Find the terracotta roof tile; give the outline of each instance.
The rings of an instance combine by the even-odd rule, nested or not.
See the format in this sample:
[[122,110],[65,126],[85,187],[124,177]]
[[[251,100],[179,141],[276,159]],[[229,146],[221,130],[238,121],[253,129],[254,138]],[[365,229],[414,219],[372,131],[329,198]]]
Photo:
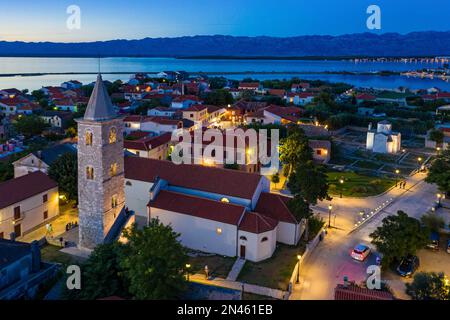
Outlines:
[[362,288],[354,285],[350,285],[346,288],[343,284],[338,284],[335,290],[334,299],[337,300],[394,300],[393,295],[388,292],[384,291],[377,290],[373,290],[366,288]]
[[14,179],[8,180],[0,184],[0,209],[4,208],[21,201],[29,198],[38,194],[54,188],[58,186],[56,182],[51,179],[45,174],[40,171],[37,171]]
[[189,215],[197,217],[220,222],[237,226],[242,216],[245,211],[245,207],[233,204],[221,202],[189,195],[179,193],[165,190],[161,190],[156,197],[157,198],[149,203],[149,207],[157,208]]
[[278,221],[269,217],[268,217],[256,212],[247,212],[244,216],[240,225],[239,224],[239,229],[243,231],[254,233],[258,234],[273,230],[278,224]]
[[276,194],[262,192],[259,198],[258,202],[254,211],[271,218],[275,220],[290,223],[297,223],[296,219],[290,211],[287,206],[287,204],[290,198]]

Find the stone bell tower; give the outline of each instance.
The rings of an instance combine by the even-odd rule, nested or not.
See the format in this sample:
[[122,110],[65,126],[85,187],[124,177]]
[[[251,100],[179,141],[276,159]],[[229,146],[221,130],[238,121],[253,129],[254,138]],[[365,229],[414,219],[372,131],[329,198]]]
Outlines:
[[124,207],[125,198],[124,193],[124,162],[123,139],[123,120],[115,113],[111,100],[103,82],[101,75],[99,74],[83,118],[77,119],[78,127],[78,188],[79,210],[79,247],[83,248],[92,249],[97,245],[103,243],[111,230],[111,228]]

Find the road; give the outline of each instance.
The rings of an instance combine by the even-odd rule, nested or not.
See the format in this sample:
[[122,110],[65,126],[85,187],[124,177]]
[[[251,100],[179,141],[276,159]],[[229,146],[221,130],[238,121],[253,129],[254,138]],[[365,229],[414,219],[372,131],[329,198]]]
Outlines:
[[[395,188],[381,196],[362,199],[340,198],[332,199],[332,227],[334,212],[336,213],[336,223],[335,228],[331,228],[326,238],[313,252],[303,266],[300,275],[300,284],[293,288],[291,299],[316,300],[328,300],[334,298],[334,289],[338,283],[342,283],[344,276],[348,276],[349,280],[359,283],[365,280],[367,266],[375,263],[375,255],[372,255],[363,263],[350,259],[349,254],[353,247],[359,243],[364,243],[375,249],[370,243],[370,235],[381,223],[383,218],[389,215],[394,214],[399,210],[403,210],[411,216],[417,218],[429,210],[436,199],[436,186],[424,183],[425,174],[419,173],[409,178],[406,190]],[[390,199],[394,199],[390,205],[369,220],[358,229],[351,232],[358,217],[358,212],[362,209],[367,212]],[[314,209],[321,214],[328,223],[328,217],[327,209],[329,202],[322,202]],[[395,293],[401,295],[401,298],[406,298],[403,293],[403,283],[397,283],[400,279],[394,279],[393,284],[396,288]]]

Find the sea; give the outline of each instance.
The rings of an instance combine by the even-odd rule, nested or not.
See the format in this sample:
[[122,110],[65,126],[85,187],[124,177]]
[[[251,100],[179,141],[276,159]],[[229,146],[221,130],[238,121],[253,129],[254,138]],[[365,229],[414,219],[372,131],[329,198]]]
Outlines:
[[96,77],[95,73],[101,71],[105,80],[113,81],[119,79],[126,82],[135,72],[155,73],[168,70],[181,70],[191,73],[208,72],[218,76],[222,75],[230,79],[241,80],[245,78],[252,78],[261,80],[274,79],[288,79],[295,77],[306,80],[320,80],[334,82],[344,82],[359,87],[383,89],[395,89],[401,87],[406,87],[412,89],[422,89],[437,87],[446,91],[450,91],[450,83],[439,79],[425,79],[394,75],[390,76],[335,74],[323,74],[327,72],[346,72],[369,73],[384,71],[402,72],[441,67],[437,62],[388,62],[374,61],[358,62],[346,60],[278,60],[234,59],[197,59],[113,57],[100,59],[96,58],[58,58],[0,57],[0,88],[13,88],[33,90],[46,86],[57,86],[67,80],[78,80],[85,84],[93,82]]

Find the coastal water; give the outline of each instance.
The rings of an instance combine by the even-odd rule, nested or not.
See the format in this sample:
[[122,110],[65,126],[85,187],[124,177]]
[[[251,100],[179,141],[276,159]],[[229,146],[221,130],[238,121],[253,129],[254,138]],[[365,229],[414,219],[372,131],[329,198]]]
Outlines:
[[[408,78],[401,76],[383,76],[332,74],[317,74],[323,72],[361,72],[394,71],[398,72],[418,70],[425,68],[435,68],[440,65],[433,63],[375,62],[361,62],[325,60],[230,60],[196,59],[148,58],[103,58],[100,62],[95,58],[21,58],[5,57],[0,59],[0,75],[34,74],[45,73],[72,73],[70,74],[55,74],[24,76],[0,76],[0,88],[6,88],[13,87],[32,90],[49,85],[58,85],[66,80],[76,79],[84,83],[89,83],[95,80],[95,74],[76,74],[80,73],[94,73],[101,69],[105,79],[112,81],[117,79],[128,80],[132,73],[138,72],[155,73],[166,70],[182,70],[193,73],[203,72],[218,73],[238,72],[242,74],[224,75],[229,78],[238,80],[249,77],[260,79],[287,79],[295,76],[304,79],[318,79],[335,82],[346,82],[357,86],[379,88],[397,88],[401,86],[413,89],[436,87],[450,91],[450,84],[439,79],[430,79]],[[119,72],[123,74],[107,74],[110,72]]]

